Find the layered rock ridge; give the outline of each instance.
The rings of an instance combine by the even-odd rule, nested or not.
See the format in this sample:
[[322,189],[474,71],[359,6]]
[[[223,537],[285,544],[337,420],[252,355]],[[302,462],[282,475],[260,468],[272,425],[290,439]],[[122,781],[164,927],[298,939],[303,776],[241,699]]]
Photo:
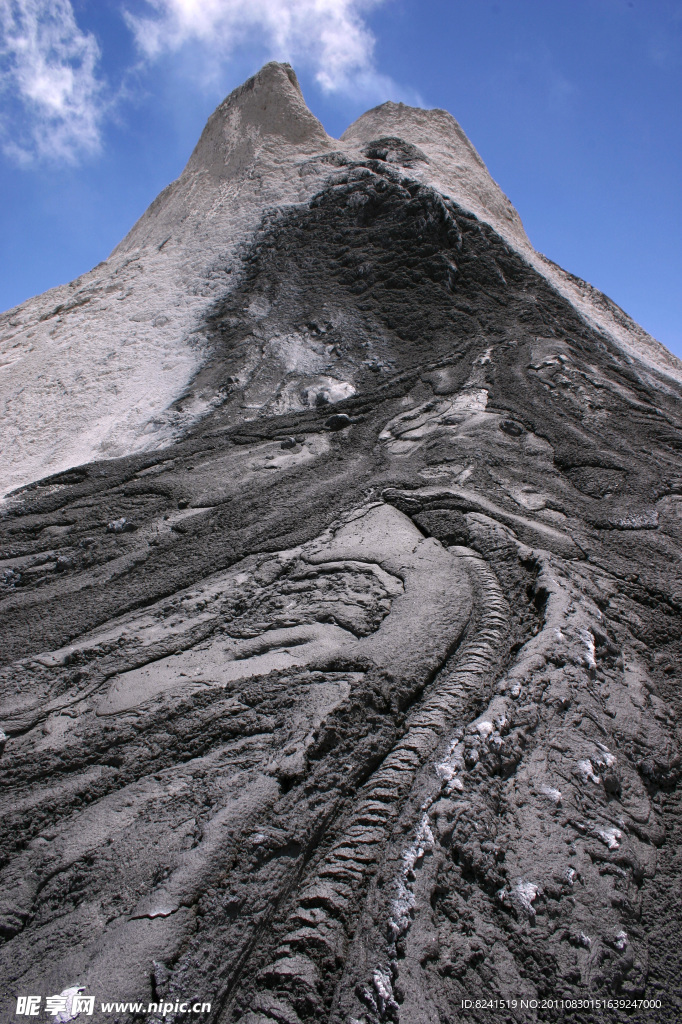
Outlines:
[[679,1018],[680,725],[682,482],[682,388],[669,366],[636,357],[564,295],[526,241],[520,221],[450,116],[390,104],[364,115],[338,142],[327,138],[304,106],[289,68],[269,65],[217,110],[182,176],[134,228],[105,269],[143,267],[116,301],[119,320],[155,287],[182,305],[197,357],[146,449],[113,453],[34,482],[7,498],[0,517],[0,723],[2,727],[0,977],[9,1017],[20,994],[83,991],[101,1000],[141,1003],[118,1018],[160,1020],[159,1003],[211,1003],[202,1019],[223,1024],[430,1024],[446,1020],[489,1021],[491,1010],[466,1000],[505,1000],[505,1021],[558,1021],[577,999],[613,1001],[583,1006],[581,1020],[671,1024]]

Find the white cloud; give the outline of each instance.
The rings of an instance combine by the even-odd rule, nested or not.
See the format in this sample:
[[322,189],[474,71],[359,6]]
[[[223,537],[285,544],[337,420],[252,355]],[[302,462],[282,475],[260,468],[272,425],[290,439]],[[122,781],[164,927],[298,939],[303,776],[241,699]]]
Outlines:
[[342,92],[353,95],[378,95],[381,99],[392,98],[399,91],[391,79],[376,73],[373,60],[375,39],[364,20],[364,14],[384,0],[147,0],[148,14],[142,16],[126,11],[126,19],[143,54],[152,59],[167,51],[177,51],[187,43],[197,43],[214,58],[224,61],[238,48],[255,44],[267,51],[271,57],[311,68],[320,87],[327,92]]
[[100,144],[100,121],[102,116],[101,87],[96,72],[100,51],[94,36],[79,29],[70,0],[0,0],[0,92],[7,97],[1,128],[5,153],[26,164],[36,158],[72,162],[81,154],[96,151]]

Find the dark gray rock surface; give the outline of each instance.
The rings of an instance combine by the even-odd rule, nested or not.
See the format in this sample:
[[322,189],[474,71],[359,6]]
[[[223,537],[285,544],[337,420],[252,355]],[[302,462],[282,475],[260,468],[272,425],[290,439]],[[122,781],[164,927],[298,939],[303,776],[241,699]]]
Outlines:
[[[0,974],[8,1018],[18,994],[82,987],[101,1001],[210,1001],[210,1021],[276,1024],[441,1024],[446,1021],[678,1021],[682,1012],[680,660],[682,645],[682,387],[673,357],[652,358],[633,326],[630,348],[594,322],[491,223],[414,174],[430,158],[420,134],[404,139],[391,130],[402,108],[368,143],[311,158],[316,187],[304,201],[264,206],[258,229],[241,246],[236,270],[200,313],[206,353],[186,392],[212,396],[204,415],[162,447],[66,469],[10,495],[0,516],[0,722],[7,737],[2,755],[2,861]],[[620,999],[623,1005],[575,1010],[542,1001]],[[478,1009],[462,1000],[517,1000],[516,1008]],[[626,1007],[643,998],[661,1007]]]

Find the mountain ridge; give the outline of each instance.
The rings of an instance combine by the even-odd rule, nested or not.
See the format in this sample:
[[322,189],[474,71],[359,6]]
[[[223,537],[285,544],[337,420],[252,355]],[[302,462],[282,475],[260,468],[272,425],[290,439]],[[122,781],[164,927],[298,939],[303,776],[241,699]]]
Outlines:
[[[525,234],[518,214],[493,180],[456,121],[447,113],[388,103],[364,113],[337,141],[330,138],[305,105],[293,68],[272,62],[227,97],[211,117],[181,176],[163,190],[105,262],[73,282],[27,301],[0,316],[0,344],[5,363],[1,393],[9,453],[1,483],[3,493],[92,459],[151,449],[181,435],[220,399],[214,394],[192,394],[192,384],[209,354],[200,324],[216,292],[230,288],[231,267],[240,248],[257,230],[263,209],[308,202],[334,167],[325,160],[359,160],[372,135],[410,136],[427,157],[409,167],[410,176],[436,188],[489,224],[564,295],[590,323],[606,333],[632,357],[680,381],[682,364],[607,299],[535,252]],[[156,366],[151,390],[146,364]]]
[[[357,121],[345,143],[321,140],[285,67],[269,67],[212,121],[195,163],[113,257],[63,299],[41,296],[14,338],[19,353],[3,441],[15,431],[17,465],[27,479],[66,466],[11,493],[0,508],[0,1012],[12,1017],[22,995],[84,992],[95,1001],[93,1024],[109,1022],[101,1001],[142,1004],[117,1011],[120,1022],[185,1019],[168,1006],[198,1000],[208,1024],[425,1024],[456,1019],[482,1024],[501,1011],[509,1024],[557,1024],[579,1007],[584,1024],[676,1024],[681,1015],[682,706],[678,667],[682,660],[682,385],[672,374],[628,353],[641,344],[622,314],[526,247],[500,193],[448,117],[392,106]],[[281,98],[267,92],[274,81],[299,126],[280,136]],[[482,190],[479,216],[461,196],[478,182]],[[215,185],[215,155],[228,149],[227,175]],[[594,324],[611,317],[625,343]]]

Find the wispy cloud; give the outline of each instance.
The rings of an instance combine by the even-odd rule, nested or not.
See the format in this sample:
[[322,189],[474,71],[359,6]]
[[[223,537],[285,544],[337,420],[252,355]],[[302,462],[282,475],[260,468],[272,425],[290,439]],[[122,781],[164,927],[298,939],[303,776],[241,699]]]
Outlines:
[[101,99],[102,88],[96,72],[100,53],[95,37],[78,29],[70,0],[0,0],[0,92],[6,96],[1,127],[3,151],[20,162],[27,163],[37,158],[73,162],[84,153],[96,151],[100,144]]
[[166,52],[178,51],[188,43],[199,44],[207,54],[223,63],[239,48],[257,46],[275,59],[288,60],[296,65],[310,69],[322,90],[329,93],[341,92],[354,96],[377,96],[383,99],[398,98],[399,88],[391,79],[378,73],[374,64],[375,39],[365,20],[367,13],[385,0],[235,0],[147,0],[145,15],[126,11],[126,19],[134,34],[138,47],[147,58],[153,59]]

